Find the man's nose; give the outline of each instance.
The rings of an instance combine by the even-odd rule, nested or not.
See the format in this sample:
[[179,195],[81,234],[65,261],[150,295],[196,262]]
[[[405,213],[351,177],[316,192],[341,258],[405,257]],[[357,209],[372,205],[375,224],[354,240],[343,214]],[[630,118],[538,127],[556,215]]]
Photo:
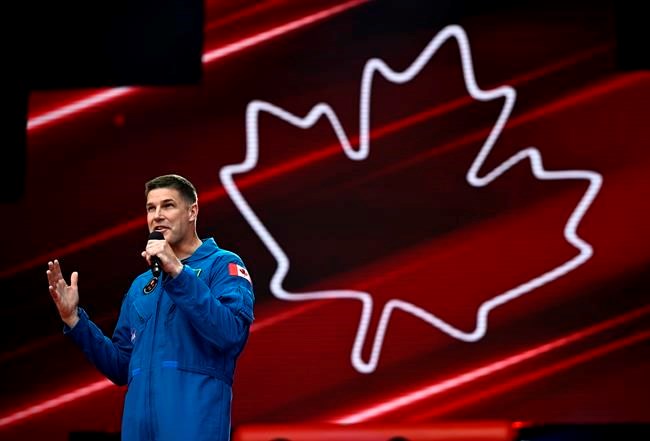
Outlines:
[[157,207],[155,213],[155,219],[159,219],[163,217],[162,215],[162,211],[161,207]]

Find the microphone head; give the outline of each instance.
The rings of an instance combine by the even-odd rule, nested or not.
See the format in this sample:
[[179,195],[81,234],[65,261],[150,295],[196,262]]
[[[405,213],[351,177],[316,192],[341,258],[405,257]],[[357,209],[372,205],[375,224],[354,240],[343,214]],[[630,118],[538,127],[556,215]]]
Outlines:
[[[161,275],[161,264],[159,258],[154,255],[151,259],[151,270],[154,277],[157,278]],[[152,231],[149,236],[148,240],[164,240],[164,235],[159,231]]]
[[149,236],[148,240],[164,240],[164,236],[162,232],[158,231],[152,231]]

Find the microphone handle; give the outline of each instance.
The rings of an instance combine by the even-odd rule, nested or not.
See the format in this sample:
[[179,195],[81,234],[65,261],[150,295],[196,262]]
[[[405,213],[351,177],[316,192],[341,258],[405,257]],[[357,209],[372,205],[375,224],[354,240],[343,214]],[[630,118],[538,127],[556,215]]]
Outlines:
[[152,273],[155,278],[159,277],[161,273],[161,263],[159,258],[155,256],[154,255],[151,259],[152,263],[151,268]]

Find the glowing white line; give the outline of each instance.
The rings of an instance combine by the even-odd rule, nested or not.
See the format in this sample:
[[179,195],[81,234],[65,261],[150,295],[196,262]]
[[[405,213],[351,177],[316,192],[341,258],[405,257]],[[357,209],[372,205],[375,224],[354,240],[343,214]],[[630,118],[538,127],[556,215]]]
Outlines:
[[[579,223],[601,187],[603,177],[595,171],[577,170],[548,171],[544,169],[540,152],[534,146],[523,149],[482,177],[478,173],[510,116],[516,97],[516,91],[508,85],[489,90],[482,90],[477,86],[467,34],[460,26],[450,25],[441,30],[429,43],[412,64],[403,72],[395,72],[381,59],[371,59],[366,62],[362,76],[360,96],[360,132],[358,151],[353,148],[334,110],[327,103],[317,103],[304,118],[264,101],[254,100],[248,104],[246,112],[246,156],[243,163],[226,165],[220,171],[220,178],[226,191],[244,217],[277,261],[277,268],[270,282],[271,293],[280,299],[291,301],[323,299],[354,299],[362,302],[362,312],[351,354],[352,365],[361,373],[372,373],[376,368],[392,310],[400,309],[417,317],[456,339],[468,342],[478,341],[486,334],[488,313],[493,309],[527,293],[568,273],[587,261],[593,254],[592,247],[575,233]],[[430,60],[442,44],[454,37],[459,45],[465,86],[470,95],[478,101],[505,100],[499,117],[466,175],[469,184],[476,187],[486,186],[520,161],[529,158],[533,175],[540,180],[558,180],[577,179],[590,181],[588,188],[569,218],[563,231],[567,241],[579,250],[578,255],[553,269],[496,296],[481,304],[477,310],[476,327],[471,333],[461,330],[414,304],[397,299],[389,300],[383,308],[368,363],[362,359],[362,350],[368,330],[373,304],[372,296],[366,292],[350,290],[334,290],[293,293],[286,291],[282,285],[290,266],[289,258],[249,205],[234,182],[233,175],[251,171],[257,164],[259,148],[259,112],[266,112],[301,129],[310,129],[323,115],[329,120],[345,154],[352,160],[365,160],[369,153],[369,136],[370,102],[373,77],[376,71],[393,83],[402,84],[412,80]]]

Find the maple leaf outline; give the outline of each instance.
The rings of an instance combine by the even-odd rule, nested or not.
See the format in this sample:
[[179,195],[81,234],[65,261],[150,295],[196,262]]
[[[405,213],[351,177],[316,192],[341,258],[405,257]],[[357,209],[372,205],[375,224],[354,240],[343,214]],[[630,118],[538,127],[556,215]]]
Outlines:
[[[484,337],[487,331],[488,315],[491,310],[565,275],[584,263],[593,255],[593,247],[576,234],[578,225],[602,186],[602,177],[598,172],[587,170],[544,170],[540,151],[531,146],[519,151],[483,176],[479,176],[479,172],[509,118],[516,99],[516,91],[510,86],[505,85],[489,90],[481,90],[476,83],[468,37],[460,25],[449,25],[437,33],[411,65],[401,72],[393,71],[382,59],[372,58],[365,63],[361,81],[359,123],[359,148],[355,150],[335,112],[327,103],[318,103],[302,118],[268,102],[257,100],[250,101],[246,110],[246,157],[242,163],[226,165],[220,169],[220,178],[225,190],[240,212],[277,261],[277,268],[270,281],[270,289],[273,295],[281,300],[292,301],[335,299],[352,299],[362,302],[362,311],[351,353],[351,364],[359,373],[373,373],[377,366],[392,311],[398,309],[417,317],[452,337],[465,342],[475,342]],[[352,290],[328,290],[291,293],[282,286],[290,267],[290,262],[285,252],[252,209],[234,182],[233,175],[251,172],[257,165],[259,149],[259,113],[266,112],[301,129],[309,129],[323,116],[328,119],[344,152],[349,159],[359,161],[367,158],[370,147],[369,129],[372,83],[375,72],[379,72],[387,80],[396,84],[408,83],[420,72],[443,44],[454,37],[457,42],[461,57],[461,63],[466,90],[475,100],[484,102],[504,98],[504,104],[496,122],[466,174],[466,180],[474,187],[485,187],[519,162],[529,158],[532,174],[539,180],[586,180],[590,184],[569,217],[563,231],[566,241],[579,250],[579,254],[551,270],[497,295],[482,303],[477,310],[475,330],[467,332],[457,328],[424,309],[400,299],[391,299],[385,304],[380,317],[368,361],[363,361],[362,352],[369,326],[373,305],[373,296],[367,292]]]

